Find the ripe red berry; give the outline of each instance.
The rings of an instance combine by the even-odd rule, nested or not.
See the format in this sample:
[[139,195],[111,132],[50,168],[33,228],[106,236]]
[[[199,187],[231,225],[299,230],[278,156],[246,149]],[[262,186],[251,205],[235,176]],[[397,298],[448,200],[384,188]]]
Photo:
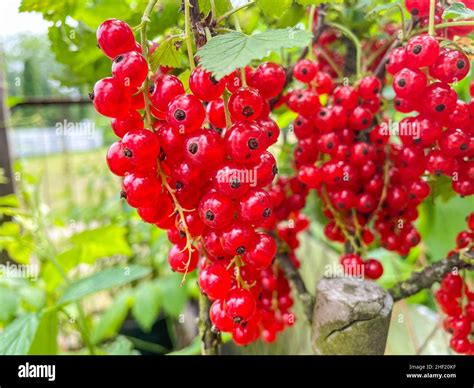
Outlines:
[[226,332],[230,332],[234,329],[235,325],[233,321],[226,313],[224,308],[224,304],[223,300],[215,300],[212,304],[209,313],[210,319],[213,324],[219,331]]
[[440,49],[438,41],[435,38],[428,35],[419,35],[410,39],[407,44],[406,49],[406,55],[408,63],[412,66],[420,68],[432,65],[437,59],[439,54]]
[[97,112],[105,116],[113,118],[124,118],[130,110],[131,106],[131,96],[121,82],[113,78],[109,77],[100,80],[95,84],[94,89],[90,96]]
[[227,197],[217,192],[212,191],[203,196],[199,204],[199,214],[204,224],[215,229],[221,229],[231,223],[233,218],[234,209],[232,201]]
[[212,74],[203,69],[199,66],[194,69],[191,73],[189,80],[189,86],[193,94],[200,99],[204,101],[210,101],[215,100],[221,97],[224,91],[225,87],[225,80],[221,80],[217,81],[212,75]]
[[161,193],[161,183],[154,175],[149,175],[127,174],[123,181],[123,189],[122,196],[125,197],[129,205],[136,208],[141,207],[150,207],[155,205]]
[[122,146],[120,142],[114,142],[110,147],[107,152],[106,158],[107,162],[109,168],[112,173],[118,176],[125,176],[125,174],[133,171],[133,167],[131,164],[129,159],[125,157],[123,151]]
[[193,166],[203,169],[210,169],[224,161],[226,154],[223,138],[216,132],[208,129],[203,129],[191,134],[185,141],[185,146],[184,157]]
[[369,259],[365,261],[364,266],[364,273],[367,278],[375,280],[380,278],[382,276],[383,272],[383,267],[381,263],[378,260],[374,259]]
[[127,53],[121,54],[115,57],[112,67],[112,73],[114,78],[123,83],[125,87],[130,89],[134,92],[139,87],[143,84],[148,74],[148,65],[144,57],[139,53],[135,51],[132,51]]
[[416,99],[419,95],[425,88],[427,83],[427,78],[425,74],[418,69],[414,69],[404,68],[395,75],[393,79],[393,88],[397,96],[408,99]]
[[133,35],[133,31],[128,24],[120,20],[114,19],[108,19],[100,25],[97,31],[97,38],[98,44],[101,49],[110,59],[114,59],[118,55],[136,50],[136,42]]
[[220,299],[225,298],[230,290],[231,286],[231,278],[229,273],[223,265],[215,263],[217,264],[212,264],[201,270],[198,277],[199,285],[202,290],[209,298],[214,299]]
[[302,59],[295,64],[293,74],[295,79],[299,80],[301,82],[306,83],[310,83],[315,77],[318,69],[316,64],[312,61],[307,59]]
[[335,105],[340,105],[344,108],[350,110],[356,108],[358,101],[358,93],[353,87],[349,86],[340,86],[335,89],[333,97]]
[[259,65],[255,70],[250,80],[249,85],[259,91],[261,96],[265,99],[273,98],[279,95],[282,90],[286,80],[286,75],[284,69],[280,65],[270,62],[266,62]]
[[268,193],[261,189],[252,189],[239,199],[239,219],[250,225],[258,226],[262,224],[265,220],[271,216],[272,212],[272,206],[271,199]]
[[160,149],[159,140],[155,133],[145,129],[139,129],[127,133],[122,140],[122,146],[124,154],[130,161],[132,165],[139,167],[143,170],[145,168],[150,168],[152,171],[156,166],[157,160]]
[[395,74],[407,66],[407,56],[405,47],[398,47],[391,51],[388,57],[386,68],[388,73]]
[[164,74],[157,77],[154,82],[153,89],[150,95],[150,100],[154,108],[161,112],[166,113],[168,110],[168,106],[171,101],[176,97],[184,94],[185,90],[183,85],[181,81],[176,77],[172,75],[168,75]]
[[265,151],[267,143],[266,135],[262,129],[255,124],[248,122],[237,122],[228,129],[225,139],[227,152],[234,161],[240,163],[253,163],[257,162],[261,154]]
[[430,0],[405,0],[405,5],[407,9],[411,14],[420,18],[425,17],[429,15],[430,5]]
[[231,96],[229,100],[228,108],[232,118],[236,121],[243,121],[247,120],[250,121],[254,120],[259,117],[262,111],[263,107],[263,100],[259,93],[256,89],[248,88],[240,88],[234,92]]
[[224,102],[222,99],[218,99],[212,101],[208,104],[206,109],[207,111],[207,117],[210,123],[213,127],[221,129],[226,128],[226,120]]
[[122,138],[127,132],[144,128],[143,120],[140,114],[136,110],[132,110],[127,113],[127,115],[120,119],[114,118],[111,123],[112,129],[118,137]]
[[430,75],[435,78],[436,78],[445,83],[451,83],[460,81],[466,77],[470,70],[470,62],[468,57],[461,51],[449,49],[443,49],[430,69]]
[[197,266],[199,260],[199,256],[198,252],[194,247],[191,253],[186,249],[185,250],[177,245],[173,245],[168,254],[168,262],[172,270],[176,272],[183,273],[192,272]]
[[256,308],[256,302],[254,297],[252,293],[245,289],[239,288],[235,288],[230,291],[225,300],[225,310],[227,315],[236,323],[245,322],[250,319],[255,312]]
[[358,92],[361,98],[366,99],[371,99],[377,96],[381,92],[382,84],[379,78],[375,76],[366,76],[360,80],[358,87]]
[[457,99],[457,94],[449,85],[440,82],[436,82],[427,87],[424,92],[422,97],[425,102],[423,105],[423,113],[428,117],[441,120],[451,114],[456,107]]
[[196,96],[188,94],[175,97],[169,104],[167,114],[167,121],[178,128],[181,133],[187,134],[198,130],[203,124],[205,117],[205,110],[200,100]]
[[257,241],[257,236],[253,228],[244,224],[237,223],[233,223],[226,227],[221,231],[221,243],[224,251],[230,255],[242,255],[250,251],[254,248]]
[[272,262],[277,252],[277,246],[273,238],[267,234],[263,233],[259,233],[257,242],[255,248],[245,254],[243,258],[246,264],[251,266],[258,270],[263,269],[269,266]]

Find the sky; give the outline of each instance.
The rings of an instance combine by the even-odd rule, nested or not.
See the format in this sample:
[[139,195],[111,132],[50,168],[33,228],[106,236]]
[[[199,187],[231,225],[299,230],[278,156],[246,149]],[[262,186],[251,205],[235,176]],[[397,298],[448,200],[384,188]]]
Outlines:
[[47,33],[48,23],[42,19],[41,13],[19,13],[18,10],[21,0],[0,0],[0,37],[3,38],[22,32],[39,33]]

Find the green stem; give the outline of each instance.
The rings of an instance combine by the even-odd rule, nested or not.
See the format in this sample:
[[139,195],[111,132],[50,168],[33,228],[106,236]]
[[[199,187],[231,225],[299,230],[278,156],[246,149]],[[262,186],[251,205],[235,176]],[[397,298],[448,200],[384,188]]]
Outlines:
[[428,32],[430,36],[434,36],[435,34],[435,16],[436,4],[436,0],[430,0],[430,4],[429,23]]
[[[157,2],[157,0],[150,0],[147,5],[143,14],[141,21],[140,37],[143,55],[149,63],[149,50],[147,36],[147,27],[150,22],[150,16],[153,9]],[[143,94],[144,92],[145,115],[146,123],[147,127],[153,130],[152,125],[152,120],[150,111],[149,90],[149,80],[147,76],[144,83],[144,87]]]
[[[242,85],[242,87],[246,87],[247,85],[246,75],[245,73],[245,69],[244,67],[240,69]],[[236,31],[241,32],[241,28],[239,20],[237,15],[235,14],[234,13],[233,17]]]
[[216,9],[215,0],[210,0],[211,10],[213,20],[215,18],[217,14]]
[[[308,29],[311,34],[314,34],[314,18],[317,7],[316,5],[312,5],[310,9],[309,17],[308,22]],[[311,40],[308,47],[308,57],[312,60],[314,56],[313,49],[313,39],[311,39]]]
[[216,24],[218,24],[225,20],[227,18],[231,16],[242,9],[255,4],[255,1],[251,1],[247,3],[235,8],[227,12],[221,16],[216,20]]
[[400,10],[401,19],[402,27],[402,40],[404,41],[406,38],[406,21],[404,11],[404,9],[400,3],[395,3],[396,7]]
[[229,109],[228,110],[229,93],[225,89],[223,96],[224,107],[226,123],[226,128],[223,132],[222,135],[223,138],[224,136],[226,131],[232,124]]
[[357,36],[351,31],[345,27],[337,23],[330,22],[326,22],[327,25],[334,28],[338,29],[352,41],[356,49],[356,75],[358,79],[361,77],[362,73],[361,68],[362,70],[362,52],[361,43]]
[[195,66],[193,51],[193,47],[191,31],[190,11],[190,7],[189,0],[184,0],[185,8],[185,27],[186,43],[189,62],[189,64],[191,71],[194,70]]
[[[437,24],[433,25],[435,30],[440,29],[454,27],[474,26],[474,21],[459,21],[457,22],[449,22]],[[411,35],[411,36],[420,34],[421,33],[426,32],[428,31],[428,27],[427,27],[414,31]]]

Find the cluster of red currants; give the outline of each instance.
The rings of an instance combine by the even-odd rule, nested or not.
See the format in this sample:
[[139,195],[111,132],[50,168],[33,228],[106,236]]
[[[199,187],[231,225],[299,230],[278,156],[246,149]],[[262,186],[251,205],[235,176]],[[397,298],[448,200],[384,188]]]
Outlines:
[[[446,331],[453,334],[450,345],[453,350],[458,353],[474,355],[474,337],[472,337],[472,325],[474,321],[474,291],[470,290],[462,276],[457,272],[451,272],[446,275],[442,281],[439,289],[436,293],[436,299],[442,310],[448,317],[443,321],[443,326]],[[460,232],[457,238],[457,246],[455,252],[466,251],[472,251],[474,244],[474,212],[467,217],[468,230]]]
[[276,228],[279,239],[286,244],[287,252],[291,263],[298,269],[301,263],[296,256],[296,250],[300,245],[298,235],[308,229],[309,225],[309,221],[307,217],[299,212],[304,208],[309,190],[306,185],[295,177],[280,176],[278,180],[272,187],[270,191],[274,204],[274,215],[277,222]]
[[411,147],[420,154],[420,168],[424,166],[432,174],[450,176],[453,190],[462,196],[474,195],[474,101],[469,104],[459,99],[451,84],[461,81],[468,75],[470,68],[469,58],[461,51],[447,47],[442,48],[435,37],[423,34],[411,38],[406,45],[391,52],[386,70],[393,75],[393,88],[395,92],[394,106],[397,111],[404,113],[419,112],[414,116],[407,117],[400,122],[401,133],[400,138],[405,145]]
[[[122,195],[143,220],[165,230],[172,245],[168,255],[168,262],[172,270],[185,274],[199,267],[198,283],[203,293],[213,301],[209,316],[216,329],[232,333],[236,344],[245,345],[260,337],[269,342],[274,341],[277,333],[295,322],[289,310],[293,303],[288,282],[274,261],[278,246],[273,237],[263,230],[273,230],[276,222],[272,215],[275,199],[267,190],[278,171],[275,159],[266,149],[277,141],[280,131],[278,126],[269,116],[269,100],[279,95],[285,85],[286,75],[282,67],[272,63],[263,63],[255,69],[246,69],[246,79],[242,80],[238,71],[218,81],[199,66],[190,73],[189,86],[191,93],[187,93],[179,78],[161,71],[151,77],[153,84],[149,89],[144,86],[150,69],[127,23],[113,19],[104,22],[97,31],[98,45],[109,58],[113,58],[112,77],[98,81],[91,96],[97,112],[112,118],[112,129],[119,138],[108,150],[107,161],[111,172],[123,178]],[[141,110],[148,122],[153,121],[152,128],[145,128]]]

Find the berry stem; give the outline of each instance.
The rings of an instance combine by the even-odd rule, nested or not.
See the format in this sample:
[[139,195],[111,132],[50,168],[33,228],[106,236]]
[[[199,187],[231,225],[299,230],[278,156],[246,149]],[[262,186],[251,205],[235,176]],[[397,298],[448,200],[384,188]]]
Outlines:
[[[147,27],[150,22],[150,15],[158,0],[150,0],[147,4],[141,20],[140,36],[141,40],[141,46],[143,51],[143,55],[149,64],[149,49],[147,35]],[[144,89],[143,91],[144,95],[145,111],[145,115],[146,123],[147,127],[153,130],[152,125],[152,120],[150,111],[149,90],[149,79],[147,75],[144,82]]]
[[[308,28],[309,32],[314,33],[314,18],[316,11],[316,5],[312,5],[310,8],[308,23]],[[311,40],[309,44],[308,51],[308,55],[309,59],[314,59],[313,45],[313,41]]]
[[226,127],[223,132],[222,135],[224,137],[227,130],[232,124],[230,114],[228,107],[229,98],[229,94],[227,90],[225,90],[223,94],[224,110],[225,113]]
[[209,312],[211,305],[209,300],[204,294],[200,293],[199,298],[199,336],[201,339],[201,355],[219,355],[219,346],[221,342],[221,338],[219,334],[213,330],[212,324],[210,320]]
[[231,16],[237,12],[243,9],[253,5],[255,4],[255,1],[249,1],[249,2],[244,4],[229,11],[217,18],[216,22],[217,26],[219,24],[227,18]]
[[338,29],[352,41],[355,47],[356,51],[356,75],[357,79],[361,78],[362,72],[362,50],[361,43],[357,36],[351,31],[345,27],[337,23],[331,22],[325,22],[329,26]]
[[434,36],[435,34],[435,18],[436,4],[436,0],[430,0],[430,5],[429,22],[428,33],[430,36]]
[[191,29],[190,10],[190,5],[189,0],[184,0],[185,8],[185,28],[186,42],[189,65],[191,71],[194,70],[195,66],[193,50],[193,44],[192,40],[193,40]]
[[[245,71],[245,67],[243,67],[240,69],[241,77],[242,87],[247,87],[247,83]],[[237,14],[234,14],[233,16],[235,28],[237,32],[241,32],[241,28],[239,20]]]
[[186,264],[186,269],[184,273],[181,285],[185,282],[192,256],[193,249],[192,244],[192,237],[187,226],[185,216],[185,211],[179,202],[175,194],[175,190],[171,188],[167,180],[167,177],[160,165],[158,162],[158,172],[161,179],[163,185],[168,192],[172,199],[175,209],[179,216],[182,228],[185,234],[186,238],[186,243],[182,250],[183,251],[188,250],[188,260]]
[[215,0],[210,0],[211,9],[212,17],[213,18],[215,18],[217,14],[215,2]]

